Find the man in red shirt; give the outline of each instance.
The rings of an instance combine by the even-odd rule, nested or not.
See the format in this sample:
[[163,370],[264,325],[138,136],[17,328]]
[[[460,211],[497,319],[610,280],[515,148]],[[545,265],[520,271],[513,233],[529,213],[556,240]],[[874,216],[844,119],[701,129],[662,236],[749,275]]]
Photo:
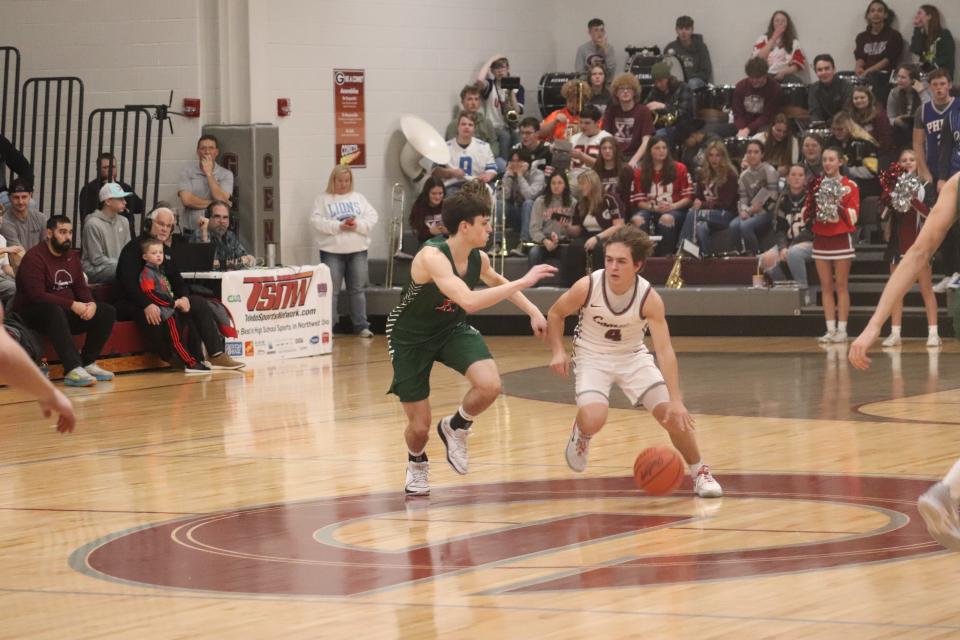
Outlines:
[[[113,373],[98,366],[96,360],[110,335],[116,314],[114,308],[108,304],[95,302],[84,278],[79,252],[72,250],[72,224],[67,217],[58,214],[47,221],[44,242],[33,247],[24,255],[17,273],[17,293],[12,307],[23,319],[28,326],[50,340],[62,362],[65,373],[64,383],[69,386],[92,386],[98,381],[112,380]],[[79,354],[72,340],[72,334],[86,333],[83,349]]]

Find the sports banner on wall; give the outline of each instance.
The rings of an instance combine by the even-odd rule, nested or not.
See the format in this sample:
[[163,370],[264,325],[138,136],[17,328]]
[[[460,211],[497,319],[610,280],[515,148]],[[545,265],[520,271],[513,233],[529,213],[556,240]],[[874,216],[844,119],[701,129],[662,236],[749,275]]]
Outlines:
[[335,135],[335,162],[353,167],[366,167],[365,120],[365,71],[354,69],[333,69],[334,91]]
[[226,273],[223,277],[221,299],[231,314],[238,334],[237,339],[227,338],[226,352],[232,357],[244,360],[303,357],[330,353],[332,349],[331,295],[332,289],[329,268],[325,265],[270,269],[240,270]]

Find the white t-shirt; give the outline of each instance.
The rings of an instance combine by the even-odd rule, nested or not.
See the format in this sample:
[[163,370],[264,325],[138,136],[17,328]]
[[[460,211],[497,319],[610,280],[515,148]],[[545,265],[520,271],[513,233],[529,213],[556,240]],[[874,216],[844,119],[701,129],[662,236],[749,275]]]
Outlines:
[[[488,171],[497,172],[496,163],[491,149],[488,143],[474,137],[466,147],[461,146],[455,138],[447,141],[451,156],[449,166],[460,168],[465,174],[476,178]],[[446,188],[454,185],[461,184],[465,181],[460,178],[449,178],[443,182]]]

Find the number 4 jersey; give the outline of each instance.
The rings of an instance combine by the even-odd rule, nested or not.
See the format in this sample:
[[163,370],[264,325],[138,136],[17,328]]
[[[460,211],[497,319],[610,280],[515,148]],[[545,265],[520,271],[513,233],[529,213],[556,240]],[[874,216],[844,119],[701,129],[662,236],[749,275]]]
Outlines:
[[634,284],[625,294],[616,294],[607,287],[604,269],[592,272],[586,302],[580,311],[579,320],[574,333],[574,343],[575,355],[590,354],[630,354],[647,352],[644,340],[648,323],[642,314],[644,304],[651,289],[650,283],[638,274]]

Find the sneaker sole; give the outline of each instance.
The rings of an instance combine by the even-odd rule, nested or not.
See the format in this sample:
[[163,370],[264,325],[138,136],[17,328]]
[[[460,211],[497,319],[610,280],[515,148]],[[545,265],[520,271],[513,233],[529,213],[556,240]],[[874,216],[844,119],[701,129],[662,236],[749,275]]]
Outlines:
[[934,540],[946,548],[956,551],[960,551],[960,540],[951,532],[952,524],[948,515],[933,500],[926,500],[922,498],[918,501],[918,509],[926,525],[928,532]]
[[210,365],[210,370],[239,370],[245,367],[245,364],[241,364],[237,366]]
[[422,496],[426,496],[430,494],[430,490],[428,489],[424,491],[413,491],[409,489],[405,488],[405,495],[409,497]]
[[442,419],[437,426],[437,431],[440,438],[444,445],[445,449],[446,459],[453,470],[460,475],[467,475],[467,470],[459,470],[450,457],[449,452],[449,447],[447,438],[442,427]]
[[67,386],[81,388],[95,386],[97,382],[96,380],[90,381],[74,382],[64,379],[64,385]]

